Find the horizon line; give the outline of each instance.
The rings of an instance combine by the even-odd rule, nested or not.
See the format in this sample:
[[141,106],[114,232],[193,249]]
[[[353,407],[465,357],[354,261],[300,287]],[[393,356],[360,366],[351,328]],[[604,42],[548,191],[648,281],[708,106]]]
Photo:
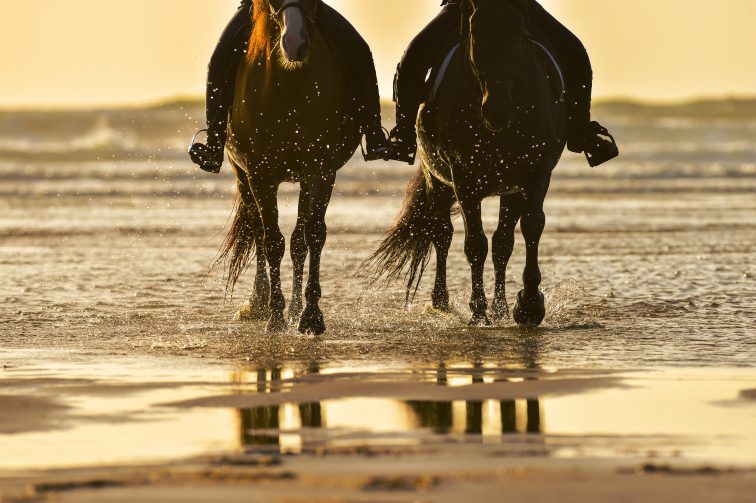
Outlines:
[[[0,103],[0,112],[6,113],[21,112],[80,112],[110,110],[132,110],[149,109],[163,107],[182,102],[203,103],[205,98],[202,94],[178,94],[161,98],[141,100],[128,100],[117,102],[82,103],[66,105],[62,103],[36,104],[24,104]],[[684,106],[703,102],[756,101],[756,93],[747,95],[735,93],[718,94],[691,96],[672,99],[654,99],[628,95],[602,96],[593,100],[593,106],[623,103],[645,106]],[[381,105],[393,104],[392,99],[385,97],[381,97]]]

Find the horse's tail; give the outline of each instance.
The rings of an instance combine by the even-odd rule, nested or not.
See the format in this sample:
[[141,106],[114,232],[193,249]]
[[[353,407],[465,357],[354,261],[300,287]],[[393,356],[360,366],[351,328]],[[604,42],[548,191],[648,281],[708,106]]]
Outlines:
[[234,206],[232,223],[229,232],[220,249],[219,253],[210,270],[223,266],[226,273],[226,295],[232,294],[238,280],[250,265],[255,256],[256,250],[256,243],[255,236],[259,231],[258,227],[260,218],[257,214],[258,210],[253,204],[251,192],[240,183]]
[[430,259],[433,233],[435,222],[431,201],[430,186],[421,166],[409,183],[402,209],[393,227],[387,233],[385,238],[378,248],[364,263],[365,268],[371,273],[371,284],[376,284],[383,278],[388,282],[399,278],[406,268],[406,298],[407,302],[415,294]]

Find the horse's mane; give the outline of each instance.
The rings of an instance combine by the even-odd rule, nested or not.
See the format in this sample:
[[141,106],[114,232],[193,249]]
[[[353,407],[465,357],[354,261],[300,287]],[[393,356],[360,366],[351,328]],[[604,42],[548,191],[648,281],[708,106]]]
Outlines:
[[254,0],[252,15],[252,20],[253,26],[247,53],[247,58],[250,63],[254,63],[260,60],[267,61],[270,57],[272,48],[271,33],[271,23],[268,0]]

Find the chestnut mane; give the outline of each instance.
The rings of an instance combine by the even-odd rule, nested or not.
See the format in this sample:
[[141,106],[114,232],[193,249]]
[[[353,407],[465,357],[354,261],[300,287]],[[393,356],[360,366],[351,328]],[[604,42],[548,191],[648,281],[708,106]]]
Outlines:
[[260,60],[267,61],[270,57],[272,48],[271,31],[271,23],[268,0],[254,0],[252,19],[253,27],[249,43],[247,54],[247,58],[250,63],[254,63]]

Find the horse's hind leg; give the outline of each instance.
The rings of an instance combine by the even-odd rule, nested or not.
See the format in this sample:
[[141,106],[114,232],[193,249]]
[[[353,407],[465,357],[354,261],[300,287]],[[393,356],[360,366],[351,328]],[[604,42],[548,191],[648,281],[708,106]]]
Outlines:
[[243,205],[238,210],[246,212],[248,227],[254,235],[256,258],[256,272],[253,290],[248,301],[241,306],[236,315],[237,321],[263,321],[269,318],[269,284],[263,243],[264,233],[262,221],[257,204],[253,196],[246,172],[237,163],[232,163],[237,176],[238,189],[241,196]]
[[285,239],[278,225],[277,184],[264,185],[263,184],[251,187],[261,215],[264,231],[264,247],[265,255],[270,271],[270,290],[269,305],[270,313],[266,331],[271,332],[279,332],[285,329],[286,325],[283,313],[285,305],[285,301],[281,287],[280,270],[282,260],[285,253]]
[[262,225],[262,220],[260,217],[259,230],[255,238],[257,251],[256,260],[256,272],[253,295],[250,300],[251,313],[256,321],[264,321],[268,319],[270,314],[269,306],[270,284],[267,272],[267,267],[264,249],[264,233]]
[[483,228],[481,216],[481,199],[471,200],[459,199],[464,218],[466,235],[465,240],[465,253],[471,268],[472,282],[472,291],[470,305],[472,316],[469,326],[487,326],[491,324],[487,315],[487,301],[485,293],[483,279],[485,263],[488,252],[488,241]]
[[309,254],[309,269],[307,286],[305,292],[306,305],[301,315],[298,328],[299,332],[319,335],[325,332],[326,328],[322,312],[319,306],[319,301],[321,297],[320,272],[321,254],[326,241],[327,229],[325,217],[335,181],[336,172],[327,173],[314,173],[308,183],[310,194],[309,209],[305,226],[305,236]]
[[449,297],[447,282],[447,257],[452,242],[454,230],[451,218],[451,207],[454,201],[454,194],[452,190],[440,183],[434,183],[433,190],[434,197],[433,202],[434,219],[432,240],[436,253],[437,260],[435,281],[432,293],[432,302],[435,309],[446,312],[450,312]]
[[305,235],[305,225],[309,211],[309,192],[306,184],[302,182],[299,196],[297,221],[291,239],[291,243],[290,252],[293,265],[293,274],[292,295],[288,313],[290,326],[298,322],[303,308],[302,302],[303,274],[304,266],[308,251]]
[[543,204],[548,188],[548,180],[543,184],[527,196],[521,223],[521,229],[526,245],[526,263],[523,275],[524,289],[518,293],[517,303],[513,311],[513,318],[518,325],[529,327],[536,327],[541,324],[545,316],[545,308],[544,295],[538,290],[541,282],[541,275],[538,260],[540,239],[545,226],[545,215],[543,209]]
[[267,266],[264,248],[264,233],[262,220],[256,205],[251,208],[250,213],[254,221],[253,226],[255,234],[256,262],[256,271],[252,294],[247,302],[238,310],[236,318],[240,321],[264,321],[268,320],[270,313],[269,304],[270,284],[267,272]]
[[509,317],[509,309],[506,298],[506,290],[505,286],[507,265],[511,257],[515,241],[515,227],[522,214],[524,199],[519,193],[515,195],[501,195],[498,227],[493,236],[492,245],[493,259],[495,271],[495,291],[494,300],[491,307],[491,315],[494,320],[502,320]]

